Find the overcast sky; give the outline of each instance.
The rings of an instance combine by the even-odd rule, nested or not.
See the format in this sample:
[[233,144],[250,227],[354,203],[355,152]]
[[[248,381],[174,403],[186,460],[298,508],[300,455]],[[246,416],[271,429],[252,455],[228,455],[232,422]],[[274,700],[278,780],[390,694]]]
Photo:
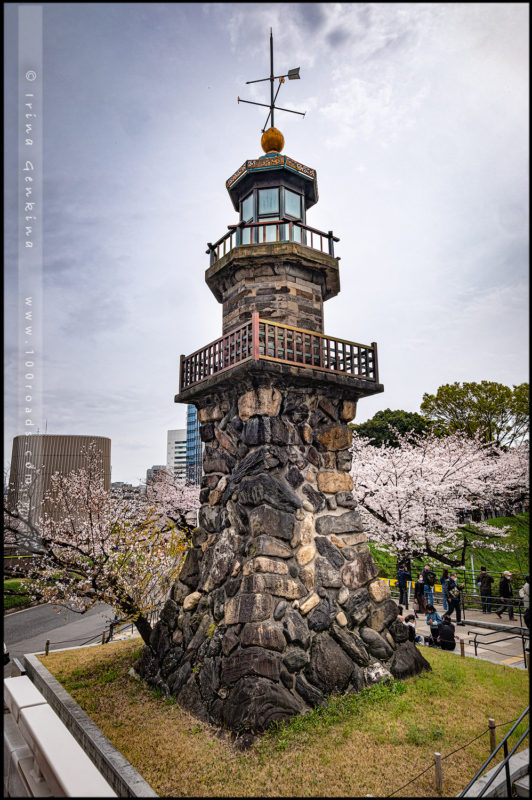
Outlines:
[[[206,242],[217,240],[236,219],[224,182],[245,160],[261,156],[260,137],[266,114],[259,108],[237,103],[237,96],[269,102],[269,84],[243,85],[269,74],[269,29],[273,27],[276,74],[301,66],[301,80],[284,84],[277,103],[307,112],[306,117],[277,112],[275,120],[285,137],[284,153],[317,170],[320,200],[308,214],[308,224],[339,236],[341,293],[325,304],[325,332],[361,343],[378,342],[382,394],[359,402],[357,423],[386,408],[418,411],[423,394],[447,382],[491,380],[510,385],[528,381],[528,4],[514,3],[282,4],[44,3],[44,129],[43,392],[37,423],[49,433],[102,435],[112,439],[112,479],[138,483],[152,464],[166,463],[166,430],[185,426],[186,406],[175,405],[180,357],[221,336],[221,308],[205,284]],[[6,352],[5,449],[9,462],[13,436],[20,433],[17,256],[17,4],[6,5]]]

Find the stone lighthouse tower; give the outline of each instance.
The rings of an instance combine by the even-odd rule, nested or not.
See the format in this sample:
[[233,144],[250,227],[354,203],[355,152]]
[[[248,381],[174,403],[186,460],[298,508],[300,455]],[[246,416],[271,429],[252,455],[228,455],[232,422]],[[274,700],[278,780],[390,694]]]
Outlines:
[[324,333],[323,303],[340,292],[339,266],[334,247],[339,238],[308,225],[307,213],[319,198],[316,171],[283,153],[283,135],[273,126],[262,135],[263,155],[243,163],[225,183],[239,220],[207,250],[211,261],[204,278],[222,308],[222,336],[181,360],[178,402],[195,404],[205,445],[198,525],[179,578],[137,666],[139,673],[201,719],[243,735],[264,731],[269,724],[325,702],[331,692],[356,691],[381,680],[412,675],[430,666],[408,639],[385,581],[379,580],[351,490],[351,422],[360,399],[383,391],[378,374],[377,345],[346,341]]

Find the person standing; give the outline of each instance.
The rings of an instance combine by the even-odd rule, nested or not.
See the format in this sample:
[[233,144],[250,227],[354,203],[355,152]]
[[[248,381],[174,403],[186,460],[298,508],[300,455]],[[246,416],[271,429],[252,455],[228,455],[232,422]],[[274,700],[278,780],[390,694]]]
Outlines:
[[442,597],[443,611],[446,612],[448,611],[448,603],[446,595],[446,588],[448,583],[449,577],[448,569],[444,568],[442,572],[441,582],[442,586]]
[[513,605],[512,601],[513,597],[513,592],[510,581],[511,574],[509,571],[505,571],[499,585],[499,593],[501,604],[495,613],[501,619],[505,610],[508,610],[509,620],[514,620]]
[[524,608],[524,620],[526,625],[530,630],[530,623],[529,596],[529,575],[525,575],[525,584],[519,589],[519,595],[523,602]]
[[460,603],[461,597],[461,592],[464,588],[465,584],[458,585],[456,572],[452,572],[447,585],[447,599],[449,607],[448,613],[449,619],[453,611],[456,611],[456,619],[457,625],[463,626],[465,623],[461,621],[461,607]]
[[420,573],[417,580],[414,585],[414,599],[418,606],[417,611],[421,614],[425,613],[426,603],[425,603],[423,575]]
[[408,610],[408,580],[411,580],[411,575],[404,565],[401,565],[397,571],[397,580],[399,591],[399,604],[402,605]]
[[491,602],[493,577],[488,573],[485,566],[482,566],[479,574],[477,577],[477,583],[479,587],[481,597],[482,613],[491,613]]
[[434,593],[433,588],[435,584],[436,576],[434,572],[430,570],[430,567],[427,563],[422,571],[424,587],[425,604],[433,604],[434,600]]

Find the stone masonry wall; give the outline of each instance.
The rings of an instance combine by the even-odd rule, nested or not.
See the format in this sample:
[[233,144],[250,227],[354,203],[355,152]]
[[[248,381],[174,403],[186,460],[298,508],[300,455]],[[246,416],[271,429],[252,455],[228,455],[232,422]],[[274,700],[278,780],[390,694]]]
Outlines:
[[250,737],[273,722],[322,704],[329,693],[353,691],[391,677],[403,678],[431,668],[414,645],[408,642],[405,626],[396,620],[397,608],[384,581],[379,580],[352,494],[349,421],[355,417],[356,404],[335,387],[319,393],[285,384],[280,377],[274,384],[251,385],[251,378],[224,395],[210,395],[197,404],[205,450],[199,521],[180,576],[136,668],[140,674],[202,720]]

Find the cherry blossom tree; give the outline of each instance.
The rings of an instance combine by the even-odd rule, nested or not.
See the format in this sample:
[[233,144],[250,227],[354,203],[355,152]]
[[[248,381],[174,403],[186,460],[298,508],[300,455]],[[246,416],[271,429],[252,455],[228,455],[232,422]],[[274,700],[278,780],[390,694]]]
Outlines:
[[88,448],[85,467],[64,475],[57,473],[51,478],[51,489],[44,498],[38,518],[28,516],[29,503],[21,502],[18,509],[8,509],[5,515],[8,539],[40,555],[37,567],[31,573],[33,594],[57,605],[63,605],[82,614],[101,601],[110,604],[123,619],[133,621],[146,644],[152,631],[148,616],[164,602],[181,568],[189,532],[195,523],[189,518],[199,506],[198,488],[184,485],[165,472],[159,473],[154,481],[147,485],[145,491],[105,490],[102,459],[94,448]]
[[431,432],[424,435],[396,433],[397,447],[372,446],[369,439],[355,434],[353,440],[353,461],[351,473],[354,484],[353,494],[369,535],[379,548],[390,549],[401,563],[415,557],[430,557],[452,567],[464,566],[467,545],[499,549],[510,528],[495,528],[484,523],[458,525],[458,510],[468,511],[491,504],[510,503],[528,496],[527,445],[505,452],[476,438],[469,438],[459,432],[440,439]]

